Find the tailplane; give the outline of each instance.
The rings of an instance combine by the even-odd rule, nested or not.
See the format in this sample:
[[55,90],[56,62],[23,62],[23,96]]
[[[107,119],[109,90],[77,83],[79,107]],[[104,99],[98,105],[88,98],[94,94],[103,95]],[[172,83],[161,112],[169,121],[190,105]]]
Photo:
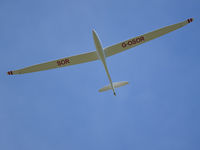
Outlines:
[[[113,87],[116,88],[123,86],[129,83],[126,81],[122,81],[120,82],[113,82]],[[113,89],[112,88],[110,84],[106,86],[100,89],[99,88],[99,92],[104,92],[105,91]],[[116,93],[113,94],[116,96]]]

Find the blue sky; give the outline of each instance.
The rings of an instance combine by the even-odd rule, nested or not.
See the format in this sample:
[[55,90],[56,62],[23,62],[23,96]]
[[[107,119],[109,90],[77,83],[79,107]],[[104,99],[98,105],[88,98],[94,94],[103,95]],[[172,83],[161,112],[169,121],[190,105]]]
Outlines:
[[[199,39],[200,31],[199,26],[200,0],[139,0],[125,0],[121,1],[107,0],[96,1],[88,0],[83,1],[45,0],[0,0],[0,7],[0,58],[1,62],[0,69],[0,149],[5,150],[55,150],[83,150],[100,150],[104,149],[127,150],[170,150],[199,150],[200,128],[200,87],[200,52]],[[180,22],[194,16],[194,22],[174,32],[107,59],[108,65],[113,81],[130,81],[129,85],[116,89],[117,97],[113,96],[112,92],[98,93],[98,89],[108,84],[108,80],[102,64],[98,61],[64,68],[28,74],[13,76],[7,76],[5,72],[48,61],[95,50],[92,37],[92,28],[97,31],[104,47],[111,45],[129,38],[137,36],[165,26]]]

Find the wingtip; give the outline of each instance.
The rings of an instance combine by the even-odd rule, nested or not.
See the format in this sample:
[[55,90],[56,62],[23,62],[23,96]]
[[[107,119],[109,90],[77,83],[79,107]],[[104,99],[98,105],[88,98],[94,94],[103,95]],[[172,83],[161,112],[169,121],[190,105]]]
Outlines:
[[8,70],[7,75],[13,75],[13,71],[9,71]]
[[187,22],[190,23],[194,21],[194,18],[191,18],[187,19]]

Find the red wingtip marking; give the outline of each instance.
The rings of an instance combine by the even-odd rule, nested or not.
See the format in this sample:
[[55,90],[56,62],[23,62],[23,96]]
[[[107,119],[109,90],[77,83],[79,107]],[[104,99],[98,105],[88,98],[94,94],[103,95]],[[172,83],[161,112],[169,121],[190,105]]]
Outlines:
[[9,75],[13,75],[13,73],[14,72],[10,71],[6,73]]
[[190,18],[186,20],[188,21],[186,22],[191,23],[193,20],[193,18]]

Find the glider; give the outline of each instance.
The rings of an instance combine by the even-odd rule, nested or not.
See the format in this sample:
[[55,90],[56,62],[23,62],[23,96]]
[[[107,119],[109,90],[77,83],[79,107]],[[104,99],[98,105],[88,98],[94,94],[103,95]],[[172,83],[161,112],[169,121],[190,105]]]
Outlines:
[[40,71],[57,68],[69,66],[79,64],[97,60],[101,60],[103,64],[110,83],[110,84],[100,89],[99,92],[107,91],[108,90],[112,90],[114,95],[116,96],[115,88],[128,84],[128,82],[127,81],[117,82],[112,82],[112,80],[108,70],[106,62],[106,58],[113,55],[124,51],[144,43],[159,37],[173,31],[182,27],[190,23],[195,19],[191,18],[182,22],[161,28],[157,30],[126,40],[114,45],[104,48],[103,48],[98,36],[94,29],[92,32],[93,34],[94,45],[95,43],[96,51],[91,52],[73,56],[60,59],[40,64],[35,65],[21,69],[7,72],[8,75],[12,75],[29,73],[34,72]]

